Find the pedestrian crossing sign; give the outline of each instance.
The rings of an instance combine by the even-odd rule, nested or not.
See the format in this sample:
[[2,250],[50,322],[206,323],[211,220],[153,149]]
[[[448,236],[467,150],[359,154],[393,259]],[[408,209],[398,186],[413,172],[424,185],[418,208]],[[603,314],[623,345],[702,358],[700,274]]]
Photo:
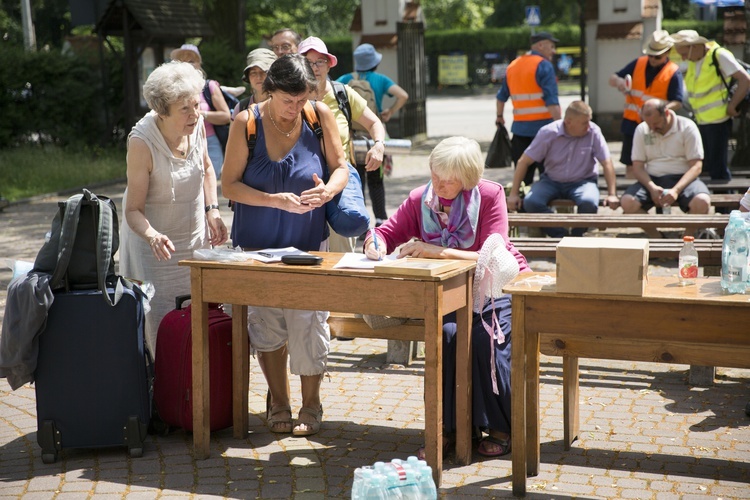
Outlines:
[[530,26],[538,26],[541,24],[541,20],[540,7],[538,6],[528,6],[525,8],[526,16],[526,23]]

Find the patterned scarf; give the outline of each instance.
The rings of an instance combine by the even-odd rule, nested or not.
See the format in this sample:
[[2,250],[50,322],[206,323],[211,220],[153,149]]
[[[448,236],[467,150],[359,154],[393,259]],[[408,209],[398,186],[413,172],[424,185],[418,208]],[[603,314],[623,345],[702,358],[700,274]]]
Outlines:
[[[442,246],[442,247],[463,249],[471,247],[475,242],[480,206],[480,195],[478,185],[471,190],[464,190],[453,200],[449,217],[439,209],[439,198],[434,194],[431,181],[426,186],[422,196],[421,204],[422,220],[421,235],[424,242]],[[445,228],[441,228],[441,221],[445,224]]]

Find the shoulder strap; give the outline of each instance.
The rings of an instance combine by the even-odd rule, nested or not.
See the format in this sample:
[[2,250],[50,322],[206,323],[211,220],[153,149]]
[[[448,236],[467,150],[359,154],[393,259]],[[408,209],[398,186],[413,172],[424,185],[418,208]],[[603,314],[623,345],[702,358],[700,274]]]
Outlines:
[[316,103],[315,101],[307,101],[303,108],[303,118],[313,131],[319,140],[323,141],[323,132],[322,128],[318,114]]
[[205,99],[211,110],[215,110],[212,99],[210,88],[210,84],[211,80],[207,79],[206,80],[205,85],[203,91],[203,95]]
[[255,111],[259,105],[257,103],[253,103],[247,108],[248,112],[248,119],[246,129],[246,135],[248,150],[248,160],[252,158],[254,149],[257,141],[256,126],[256,116]]
[[350,132],[352,129],[352,119],[351,108],[346,87],[342,83],[332,80],[331,82],[338,105],[339,108],[346,118]]
[[720,48],[718,48],[712,52],[712,60],[717,75],[729,92],[730,88],[729,83],[725,80],[721,72],[718,60],[717,54]]

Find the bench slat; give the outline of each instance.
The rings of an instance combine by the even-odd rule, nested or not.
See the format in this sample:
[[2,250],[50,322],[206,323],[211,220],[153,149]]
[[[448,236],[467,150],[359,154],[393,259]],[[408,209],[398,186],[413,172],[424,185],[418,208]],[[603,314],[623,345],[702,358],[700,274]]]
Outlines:
[[509,213],[508,218],[510,227],[578,227],[603,228],[622,228],[627,227],[648,229],[667,228],[683,228],[691,230],[710,228],[725,228],[728,223],[729,214],[694,215],[690,214],[661,215],[647,214],[569,214],[553,213],[549,214],[531,213]]
[[329,317],[328,322],[332,336],[337,337],[364,338],[378,338],[391,340],[424,341],[424,320],[412,319],[401,325],[393,327],[374,330],[360,317],[339,313],[332,312]]

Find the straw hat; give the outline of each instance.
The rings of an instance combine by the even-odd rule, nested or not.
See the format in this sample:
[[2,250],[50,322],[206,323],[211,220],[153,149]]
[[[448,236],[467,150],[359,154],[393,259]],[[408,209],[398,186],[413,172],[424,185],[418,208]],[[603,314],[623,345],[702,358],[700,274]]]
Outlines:
[[656,56],[662,55],[670,50],[674,44],[674,40],[673,39],[666,30],[658,30],[653,32],[648,41],[643,46],[642,52],[647,55]]
[[682,30],[672,35],[672,37],[676,46],[685,46],[699,44],[705,44],[710,41],[704,37],[699,35],[696,30]]
[[197,55],[198,62],[202,64],[202,59],[198,47],[192,44],[184,44],[179,48],[173,50],[170,54],[170,59],[174,60],[178,60],[182,61],[186,59],[193,60]]

